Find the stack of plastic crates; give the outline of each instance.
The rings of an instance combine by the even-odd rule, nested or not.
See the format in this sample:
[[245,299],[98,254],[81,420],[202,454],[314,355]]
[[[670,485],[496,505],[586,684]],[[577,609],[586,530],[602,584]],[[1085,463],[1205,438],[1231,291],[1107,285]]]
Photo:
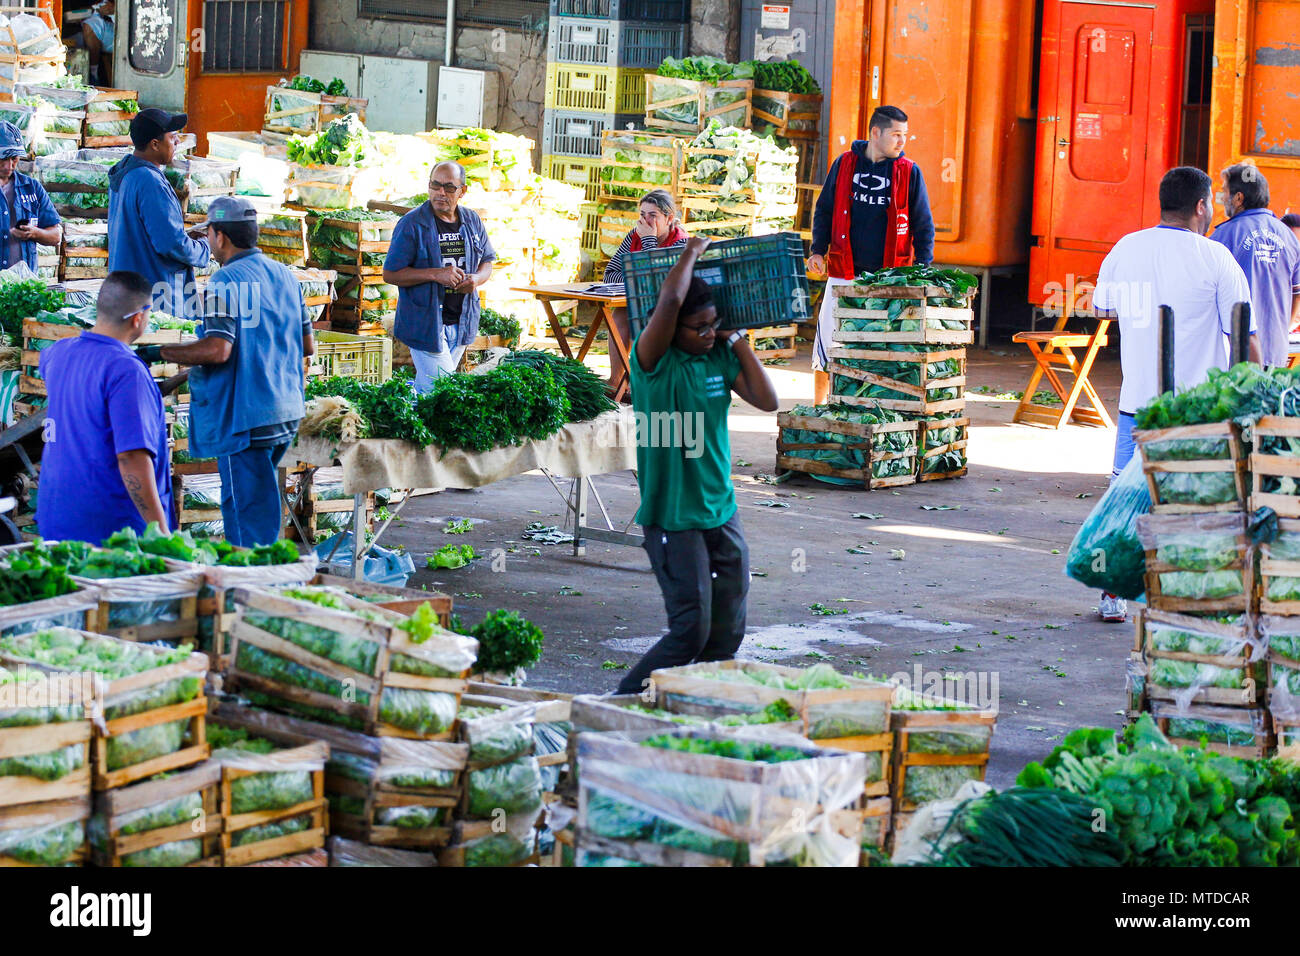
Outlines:
[[596,203],[603,132],[642,124],[645,107],[644,74],[655,71],[664,58],[685,56],[690,0],[550,0],[542,169],[543,175],[584,188],[588,200],[582,211],[585,224],[583,250],[599,259]]

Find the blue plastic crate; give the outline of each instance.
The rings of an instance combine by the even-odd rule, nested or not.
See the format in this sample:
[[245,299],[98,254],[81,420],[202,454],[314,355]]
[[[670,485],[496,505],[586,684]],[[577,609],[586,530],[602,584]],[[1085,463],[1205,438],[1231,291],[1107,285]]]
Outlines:
[[580,65],[656,69],[666,57],[681,58],[686,48],[686,25],[652,21],[611,20],[597,18],[555,17],[549,21],[547,61]]
[[[711,243],[698,260],[694,272],[712,288],[721,329],[761,328],[810,321],[811,313],[802,239],[797,234],[787,232],[768,236],[740,238]],[[638,333],[652,314],[664,279],[681,254],[681,248],[643,250],[626,258],[625,277],[629,321],[634,335]]]

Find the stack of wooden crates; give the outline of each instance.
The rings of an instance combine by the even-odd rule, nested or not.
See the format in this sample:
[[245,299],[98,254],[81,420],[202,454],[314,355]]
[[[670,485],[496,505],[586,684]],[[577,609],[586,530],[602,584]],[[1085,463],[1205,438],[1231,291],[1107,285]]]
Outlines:
[[[832,420],[825,405],[803,410],[806,414],[782,413],[778,417],[777,469],[825,476],[874,488],[965,476],[968,421],[965,412],[966,348],[973,340],[970,295],[953,307],[946,291],[936,286],[863,285],[831,281],[824,294],[833,296],[834,333],[828,369],[831,379],[830,405],[848,406],[887,420],[873,423]],[[916,442],[902,449],[884,435],[914,429]],[[823,452],[842,452],[847,456],[840,465],[828,462]],[[887,467],[888,460],[911,458],[911,468]],[[821,431],[817,441],[796,440]]]

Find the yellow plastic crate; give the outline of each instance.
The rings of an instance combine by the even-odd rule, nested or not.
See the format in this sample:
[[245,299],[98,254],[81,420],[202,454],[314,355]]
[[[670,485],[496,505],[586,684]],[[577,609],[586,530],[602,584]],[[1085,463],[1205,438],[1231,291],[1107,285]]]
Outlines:
[[547,66],[545,100],[545,108],[549,110],[571,110],[601,113],[644,113],[646,100],[644,76],[650,70],[607,67],[595,67],[571,64],[552,63]]
[[316,336],[316,354],[309,359],[312,369],[312,376],[328,377],[337,376],[353,378],[370,383],[379,384],[392,377],[392,340],[386,336],[366,336],[330,331],[317,331]]
[[556,155],[543,155],[542,160],[542,175],[584,189],[586,203],[595,202],[599,193],[600,184],[599,175],[602,164],[601,159]]
[[600,205],[588,201],[579,208],[583,226],[582,230],[581,249],[595,257],[599,254],[600,226]]

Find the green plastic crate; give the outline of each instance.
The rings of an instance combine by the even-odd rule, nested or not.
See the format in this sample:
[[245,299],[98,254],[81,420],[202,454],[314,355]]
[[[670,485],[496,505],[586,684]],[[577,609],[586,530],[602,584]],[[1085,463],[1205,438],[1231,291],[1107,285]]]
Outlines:
[[[802,239],[796,234],[787,232],[767,236],[732,239],[712,243],[700,256],[694,272],[712,287],[721,329],[761,328],[811,320],[811,310]],[[625,278],[629,319],[633,335],[638,334],[653,312],[662,283],[681,253],[681,248],[644,250],[630,254],[626,259]]]

